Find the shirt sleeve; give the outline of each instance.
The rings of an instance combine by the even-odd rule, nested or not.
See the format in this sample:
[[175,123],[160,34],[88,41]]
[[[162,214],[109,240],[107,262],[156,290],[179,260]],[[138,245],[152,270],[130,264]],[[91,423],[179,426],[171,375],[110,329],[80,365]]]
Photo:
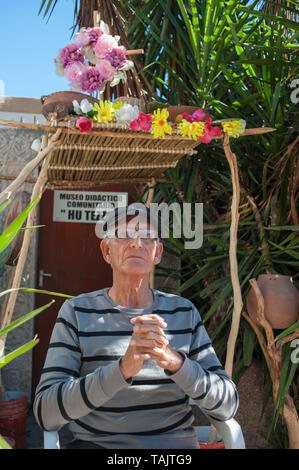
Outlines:
[[166,375],[171,375],[171,379],[181,387],[188,396],[192,398],[202,411],[216,420],[223,421],[227,420],[233,417],[237,410],[239,401],[236,387],[231,379],[222,366],[215,352],[210,339],[200,317],[199,313],[193,305],[193,329],[190,350],[187,356],[184,351],[179,351],[185,358],[181,367],[174,375],[165,370]]
[[67,299],[61,307],[52,334],[48,351],[38,387],[37,386],[33,407],[34,416],[42,429],[49,430],[60,429],[63,425],[86,415],[113,397],[118,391],[129,386],[131,382],[125,380],[120,370],[118,361],[103,367],[99,367],[93,372],[80,378],[81,360],[81,355],[76,318],[72,304]]

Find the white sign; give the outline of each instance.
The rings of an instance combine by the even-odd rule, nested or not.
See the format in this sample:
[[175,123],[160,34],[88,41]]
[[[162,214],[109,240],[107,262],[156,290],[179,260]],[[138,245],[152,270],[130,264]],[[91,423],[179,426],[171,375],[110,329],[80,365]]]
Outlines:
[[53,221],[58,222],[66,222],[89,223],[97,224],[96,222],[101,221],[108,211],[112,210],[116,207],[123,207],[128,205],[128,193],[120,192],[106,192],[84,191],[54,190],[54,198]]

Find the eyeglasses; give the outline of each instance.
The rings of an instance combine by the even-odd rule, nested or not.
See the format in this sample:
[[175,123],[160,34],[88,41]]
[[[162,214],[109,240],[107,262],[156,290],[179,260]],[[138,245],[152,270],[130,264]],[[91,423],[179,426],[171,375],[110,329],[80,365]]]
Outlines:
[[139,238],[144,241],[146,242],[150,242],[158,239],[158,236],[156,231],[148,228],[136,230],[134,227],[125,227],[123,228],[117,229],[114,231],[107,232],[105,238],[111,239],[112,238],[128,240],[128,239]]

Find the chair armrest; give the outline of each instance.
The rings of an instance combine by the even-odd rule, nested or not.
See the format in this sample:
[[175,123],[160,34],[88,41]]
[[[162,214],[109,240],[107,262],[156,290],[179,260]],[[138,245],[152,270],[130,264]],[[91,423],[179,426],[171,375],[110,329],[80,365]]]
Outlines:
[[209,417],[210,422],[215,428],[217,432],[222,438],[226,449],[245,449],[245,443],[241,427],[237,421],[233,418],[225,421],[217,421]]
[[60,449],[59,435],[57,431],[44,431],[44,449]]

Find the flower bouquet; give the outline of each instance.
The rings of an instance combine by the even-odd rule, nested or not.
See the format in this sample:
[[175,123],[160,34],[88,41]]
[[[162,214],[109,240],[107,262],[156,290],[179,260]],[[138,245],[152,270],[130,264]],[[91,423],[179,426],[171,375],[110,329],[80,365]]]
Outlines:
[[205,112],[200,107],[192,114],[183,113],[176,124],[168,122],[169,114],[167,110],[158,108],[151,114],[146,114],[140,111],[138,106],[133,106],[124,102],[99,101],[93,105],[85,99],[80,102],[73,100],[73,107],[75,112],[79,117],[76,121],[76,127],[82,132],[91,132],[93,128],[92,122],[105,123],[112,121],[117,125],[135,131],[150,132],[154,138],[165,138],[166,134],[171,135],[175,133],[184,137],[187,137],[202,143],[210,143],[213,137],[221,136],[222,132],[226,132],[231,137],[238,137],[244,132],[246,125],[246,121],[239,119],[233,119],[217,121],[221,127],[212,125],[212,119],[206,116]]
[[102,20],[99,27],[81,28],[79,32],[75,35],[74,42],[66,46],[60,50],[56,59],[54,59],[56,66],[56,73],[66,77],[69,81],[72,89],[89,93],[97,92],[102,93],[107,83],[112,87],[116,85],[125,77],[123,72],[130,69],[134,66],[133,62],[126,58],[126,48],[118,44],[120,37],[110,35],[108,27]]

